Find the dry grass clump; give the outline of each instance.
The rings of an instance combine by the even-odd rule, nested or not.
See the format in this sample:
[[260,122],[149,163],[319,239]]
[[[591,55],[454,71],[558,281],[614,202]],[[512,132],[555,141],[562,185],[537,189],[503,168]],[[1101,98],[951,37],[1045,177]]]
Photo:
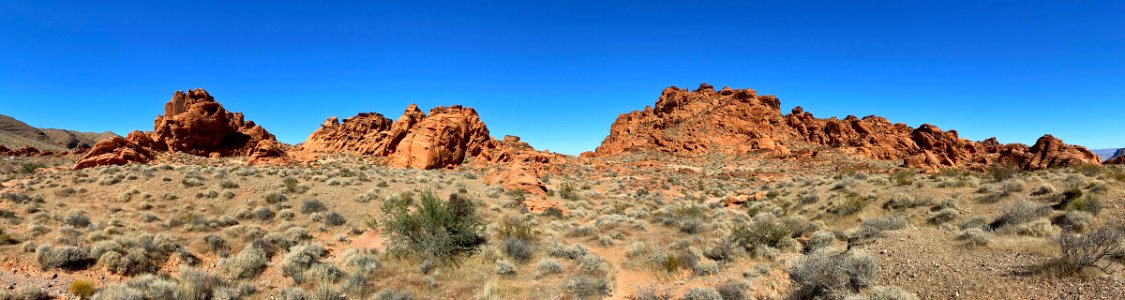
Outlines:
[[53,247],[50,245],[39,245],[36,249],[36,259],[41,269],[46,270],[50,269],[63,268],[74,269],[84,267],[89,264],[90,260],[88,256],[88,252],[82,248],[74,246],[69,246]]
[[874,258],[866,254],[852,251],[837,253],[829,251],[821,251],[802,256],[789,269],[790,279],[794,282],[797,288],[793,296],[798,299],[811,299],[815,297],[826,297],[830,299],[841,299],[871,285],[874,281],[879,271],[879,267]]

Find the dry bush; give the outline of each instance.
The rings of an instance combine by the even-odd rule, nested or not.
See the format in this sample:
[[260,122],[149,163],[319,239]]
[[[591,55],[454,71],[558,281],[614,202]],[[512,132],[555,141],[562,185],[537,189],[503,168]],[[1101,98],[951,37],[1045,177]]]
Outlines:
[[838,296],[857,292],[871,284],[879,272],[879,268],[874,258],[868,255],[851,251],[840,253],[836,253],[828,251],[819,251],[799,258],[789,269],[790,277],[798,288],[794,292],[794,297],[800,299],[807,299],[819,295],[834,295]]
[[1068,230],[1059,235],[1058,242],[1062,255],[1053,262],[1054,268],[1062,274],[1077,274],[1086,269],[1096,268],[1108,273],[1109,265],[1100,263],[1113,255],[1118,255],[1124,250],[1122,244],[1125,234],[1120,228],[1102,227],[1088,234],[1081,234]]

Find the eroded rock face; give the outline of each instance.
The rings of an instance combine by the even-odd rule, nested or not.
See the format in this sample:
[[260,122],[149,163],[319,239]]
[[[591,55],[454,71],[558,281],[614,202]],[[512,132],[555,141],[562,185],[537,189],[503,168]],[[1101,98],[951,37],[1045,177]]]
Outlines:
[[157,144],[158,150],[177,151],[202,156],[208,156],[216,152],[221,156],[231,156],[248,155],[261,140],[275,140],[273,135],[251,121],[245,121],[242,113],[233,113],[226,110],[203,89],[196,89],[187,92],[177,91],[171,100],[165,104],[164,115],[157,117],[151,137]]
[[260,126],[251,121],[246,121],[241,113],[233,113],[228,111],[203,89],[196,89],[187,92],[177,91],[169,102],[165,106],[164,114],[157,117],[154,123],[154,130],[149,132],[133,131],[124,138],[117,137],[99,142],[77,162],[75,169],[106,165],[121,165],[129,163],[143,163],[151,161],[158,152],[175,151],[206,157],[251,155],[258,147],[260,142],[269,141],[276,143],[274,136]]
[[80,169],[99,166],[112,165],[124,165],[130,163],[145,163],[151,161],[154,157],[151,146],[152,142],[144,132],[134,131],[129,133],[127,137],[114,137],[107,140],[100,141],[83,156],[77,163],[74,168]]
[[416,105],[410,105],[397,121],[392,121],[377,113],[363,113],[351,118],[346,119],[341,123],[334,117],[330,118],[316,131],[312,134],[302,146],[302,150],[327,153],[343,153],[387,157],[389,166],[422,169],[452,168],[460,165],[466,158],[478,156],[492,140],[487,129],[475,110],[461,106],[439,107],[432,108],[428,115],[419,110]]
[[251,152],[246,163],[248,165],[258,165],[262,164],[275,165],[284,164],[290,162],[285,146],[276,141],[270,140],[260,140]]
[[468,157],[473,157],[479,155],[486,143],[492,140],[488,130],[477,114],[475,110],[454,105],[450,107],[436,107],[431,110],[429,115],[413,126],[397,145],[395,151],[390,154],[389,165],[395,167],[406,167],[420,169],[427,169],[444,168],[459,165]]
[[977,142],[960,138],[956,131],[944,131],[929,123],[916,128],[875,116],[819,119],[797,106],[786,116],[780,112],[780,101],[774,96],[757,94],[754,90],[724,88],[716,92],[711,85],[704,84],[694,91],[670,87],[663,91],[655,106],[621,115],[611,127],[611,132],[593,154],[583,154],[588,157],[650,151],[692,155],[707,153],[738,154],[757,152],[788,155],[795,149],[807,151],[828,147],[874,159],[903,161],[906,166],[930,170],[948,167],[965,168],[983,168],[993,163],[1011,163],[1030,170],[1081,164],[1099,165],[1096,155],[1082,147],[1067,145],[1049,135],[1042,138],[1032,147],[1020,145],[1001,145],[993,139]]
[[552,169],[552,163],[564,159],[561,155],[538,151],[515,136],[506,136],[501,140],[494,140],[474,109],[460,106],[436,107],[430,110],[429,114],[424,113],[415,105],[410,105],[398,119],[393,121],[377,113],[363,113],[340,121],[335,117],[328,118],[301,146],[301,152],[330,153],[344,153],[385,158],[388,165],[393,167],[423,169],[457,168],[468,161],[474,162],[474,167],[487,169],[486,180],[509,189],[517,189],[534,196],[546,195],[546,188],[538,179]]

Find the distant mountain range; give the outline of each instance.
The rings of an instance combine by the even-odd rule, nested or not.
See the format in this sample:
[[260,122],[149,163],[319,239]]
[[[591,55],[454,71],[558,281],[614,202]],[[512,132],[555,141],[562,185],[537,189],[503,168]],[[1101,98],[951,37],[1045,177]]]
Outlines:
[[0,145],[12,149],[16,149],[24,147],[32,147],[42,151],[60,152],[78,148],[89,148],[101,140],[118,136],[111,132],[96,133],[92,132],[80,132],[72,130],[43,128],[36,128],[29,125],[12,117],[0,114]]
[[1100,156],[1103,161],[1112,158],[1116,156],[1125,155],[1125,148],[1116,149],[1110,148],[1112,149],[1102,149],[1090,150],[1099,156]]

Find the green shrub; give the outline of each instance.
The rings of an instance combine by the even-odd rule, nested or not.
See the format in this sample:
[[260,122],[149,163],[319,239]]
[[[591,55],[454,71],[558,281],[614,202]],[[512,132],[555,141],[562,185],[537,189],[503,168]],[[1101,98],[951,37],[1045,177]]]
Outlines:
[[784,241],[791,239],[803,226],[800,220],[792,218],[777,219],[771,215],[764,214],[759,216],[749,225],[739,224],[735,227],[727,238],[728,241],[740,246],[749,251],[753,251],[757,248],[764,247],[779,248]]
[[1071,211],[1081,211],[1088,212],[1094,215],[1096,215],[1102,210],[1104,206],[1099,199],[1092,195],[1085,195],[1087,196],[1076,199],[1072,201],[1066,206],[1066,210]]
[[560,190],[559,188],[558,195],[562,198],[568,200],[576,200],[579,198],[578,195],[577,190],[574,185],[568,182],[565,182],[560,185]]
[[447,201],[441,201],[431,192],[424,192],[417,204],[409,198],[393,197],[384,202],[382,209],[383,219],[379,224],[390,239],[389,247],[396,251],[404,251],[424,257],[433,258],[441,262],[456,263],[457,254],[472,251],[485,242],[481,219],[476,212],[476,206],[472,201],[457,194],[452,194]]
[[321,258],[325,253],[323,246],[316,244],[305,244],[292,247],[283,259],[282,264],[282,271],[283,275],[292,278],[295,282],[299,283],[303,282],[303,273],[314,265],[319,263]]

